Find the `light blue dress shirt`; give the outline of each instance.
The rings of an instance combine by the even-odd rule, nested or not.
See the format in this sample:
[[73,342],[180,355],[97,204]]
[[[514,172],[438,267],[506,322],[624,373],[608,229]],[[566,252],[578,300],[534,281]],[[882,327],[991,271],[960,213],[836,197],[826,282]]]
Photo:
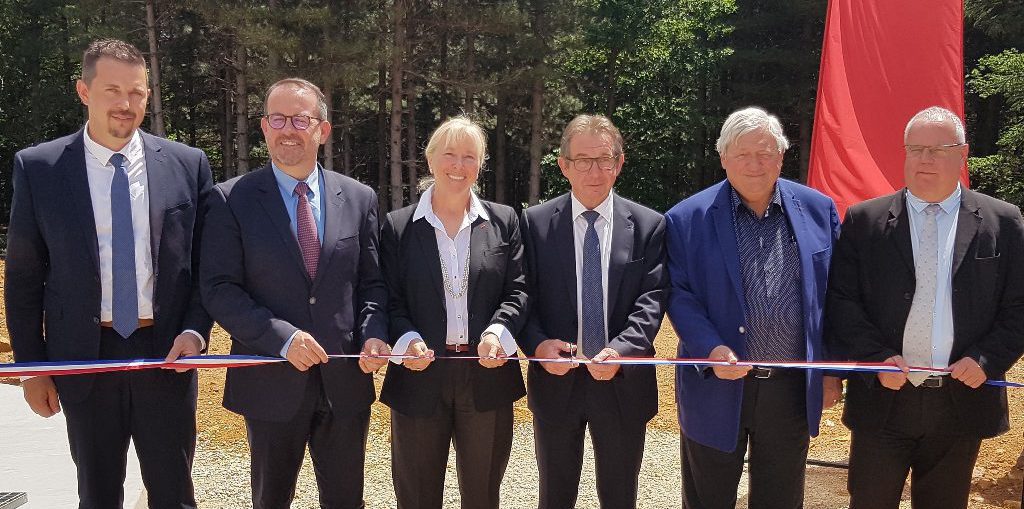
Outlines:
[[[323,200],[321,191],[324,187],[322,171],[318,163],[316,167],[305,180],[309,190],[307,196],[318,232],[318,239],[322,247],[324,235]],[[289,217],[289,222],[292,233],[297,237],[297,225],[296,206],[299,198],[294,194],[294,190],[299,181],[285,173],[272,163],[273,173],[283,200]],[[286,358],[286,354],[298,330],[284,343],[280,353],[281,357]]]
[[[959,185],[949,197],[938,203],[941,209],[936,218],[938,258],[935,304],[931,339],[932,349],[932,362],[931,367],[942,368],[948,367],[954,338],[952,306],[952,263],[958,217],[962,192]],[[910,224],[911,240],[915,261],[919,255],[920,231],[925,222],[924,209],[932,202],[926,202],[915,196],[908,190],[906,196],[907,207]]]
[[[320,190],[324,188],[322,171],[318,163],[317,166],[305,180],[309,190],[307,196],[317,228],[319,241],[322,247],[324,235],[323,206],[323,199]],[[294,194],[294,190],[299,181],[285,173],[272,163],[272,169],[288,214],[290,226],[292,233],[297,236],[297,227],[296,206],[299,198]]]

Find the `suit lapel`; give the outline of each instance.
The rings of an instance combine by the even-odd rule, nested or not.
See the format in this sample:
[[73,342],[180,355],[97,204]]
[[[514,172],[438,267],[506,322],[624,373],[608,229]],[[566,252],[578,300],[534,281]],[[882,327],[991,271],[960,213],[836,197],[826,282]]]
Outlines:
[[635,229],[631,211],[627,209],[625,202],[613,195],[613,210],[612,235],[610,247],[611,248],[608,276],[608,313],[612,313],[615,307],[625,265],[632,260],[634,241]]
[[[176,189],[174,175],[166,165],[166,156],[163,152],[159,138],[141,133],[146,163],[147,193],[148,193],[152,265],[156,277],[157,271],[164,217],[167,209],[179,203],[174,201],[177,196],[172,190]],[[154,277],[154,295],[156,295],[156,282],[158,278]]]
[[318,263],[317,275],[313,283],[312,291],[315,292],[326,271],[339,240],[348,236],[353,232],[344,228],[351,223],[346,223],[341,219],[347,215],[343,209],[346,200],[340,180],[336,181],[327,171],[318,169],[323,173],[323,184],[320,189],[322,210],[321,217],[324,227],[324,235]]
[[[493,229],[488,221],[478,217],[471,227],[470,234],[469,271],[469,277],[467,293],[468,302],[472,302],[473,292],[481,273],[486,252],[492,245],[491,238]],[[493,211],[488,211],[489,215]]]
[[297,240],[291,230],[289,217],[275,179],[272,168],[268,165],[257,171],[261,172],[259,189],[263,192],[259,202],[268,216],[272,226],[277,232],[285,248],[290,254],[295,264],[306,279],[307,283],[311,283],[300,252]]
[[555,250],[562,263],[562,277],[566,292],[570,299],[571,309],[576,310],[578,301],[577,290],[576,261],[572,211],[571,207],[570,194],[565,194],[561,203],[551,217],[551,235],[549,239],[553,239]]
[[733,287],[734,294],[741,306],[746,312],[746,301],[743,295],[743,289],[740,275],[738,250],[730,194],[731,188],[727,181],[720,185],[720,189],[710,210],[726,270]]
[[911,240],[909,218],[906,213],[905,198],[905,190],[894,195],[889,211],[889,215],[885,230],[885,234],[889,239],[893,246],[899,253],[911,275],[916,273]]
[[979,212],[979,208],[973,191],[963,189],[958,213],[957,224],[953,254],[953,260],[951,274],[955,275],[965,258],[971,244],[978,231],[983,219]]
[[445,296],[441,273],[440,256],[434,227],[424,218],[413,221],[409,227],[413,230],[415,240],[419,245],[420,258],[426,266],[426,271],[431,274],[438,297],[442,308],[446,309]]
[[97,277],[100,274],[97,233],[85,160],[84,127],[66,148],[58,162],[63,178],[73,218],[79,222],[78,230],[83,234],[87,253],[90,257]]
[[[800,261],[802,285],[801,292],[803,306],[805,310],[813,309],[812,303],[815,289],[815,275],[812,258],[812,253],[818,250],[819,246],[814,241],[814,237],[809,230],[802,203],[781,179],[776,182],[779,187],[785,213],[789,220],[797,245]],[[812,330],[808,323],[813,320],[812,313],[805,313],[805,339],[807,343],[807,351],[813,353],[814,351],[810,342],[808,331]]]

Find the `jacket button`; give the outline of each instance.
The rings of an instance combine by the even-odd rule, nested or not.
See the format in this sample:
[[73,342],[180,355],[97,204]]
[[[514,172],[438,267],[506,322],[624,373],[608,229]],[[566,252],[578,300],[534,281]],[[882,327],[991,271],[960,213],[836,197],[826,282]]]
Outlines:
[[310,305],[314,305],[316,302],[316,298],[314,297],[310,297],[308,302],[309,302]]
[[909,292],[905,292],[903,295],[904,299],[907,300],[911,300],[912,298],[912,294]]
[[96,316],[94,316],[93,319],[94,324],[99,324],[100,322],[100,318]]
[[745,334],[746,330],[744,326],[740,326],[738,329],[738,332],[741,334]]

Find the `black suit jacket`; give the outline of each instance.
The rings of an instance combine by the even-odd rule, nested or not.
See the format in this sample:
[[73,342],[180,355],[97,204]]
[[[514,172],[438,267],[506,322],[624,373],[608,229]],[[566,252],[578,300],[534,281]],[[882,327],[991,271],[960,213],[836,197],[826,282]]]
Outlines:
[[[664,244],[665,224],[662,214],[614,195],[611,249],[608,278],[608,328],[609,346],[623,356],[648,357],[655,355],[653,341],[659,330],[667,299],[668,275],[665,266],[666,253]],[[527,355],[533,355],[537,346],[544,340],[553,338],[575,343],[578,335],[575,253],[570,195],[566,194],[524,210],[522,223],[526,248],[528,290],[531,300],[529,317],[520,344]],[[655,366],[622,366],[613,381],[621,413],[625,417],[648,421],[658,412]],[[528,392],[530,407],[534,414],[545,420],[558,422],[564,417],[575,377],[551,375],[538,364],[531,363],[528,372]]]
[[[914,260],[904,190],[897,193],[864,202],[849,209],[833,257],[826,311],[827,338],[834,353],[843,353],[851,360],[879,362],[902,352],[904,329],[915,291]],[[958,215],[952,267],[952,297],[954,336],[950,364],[967,356],[977,361],[990,379],[1002,379],[1024,350],[1024,222],[1017,207],[965,188]],[[949,393],[966,432],[985,439],[1008,430],[1006,389],[986,385],[974,390],[954,380]],[[874,374],[851,377],[843,421],[853,430],[876,430],[885,424],[895,392],[883,387]]]
[[[272,169],[269,165],[216,186],[211,196],[203,245],[202,286],[203,301],[213,318],[232,335],[231,354],[279,357],[282,347],[297,329],[310,333],[329,354],[358,354],[366,338],[388,339],[384,309],[387,296],[378,261],[377,195],[368,187],[340,174],[324,170],[324,234],[316,278],[310,281]],[[300,372],[287,362],[270,365],[228,370],[223,405],[230,410],[253,419],[282,422],[290,420],[297,410],[312,372]],[[360,370],[355,359],[336,359],[319,366],[326,395],[337,415],[350,415],[366,410],[375,398],[372,377]]]
[[[8,231],[5,300],[7,322],[17,362],[80,360],[95,360],[99,358],[101,290],[97,236],[85,160],[84,130],[16,153],[13,174],[14,194]],[[169,351],[175,337],[185,329],[193,329],[208,338],[212,322],[200,302],[197,279],[198,244],[203,225],[201,212],[212,185],[210,167],[203,151],[140,132],[145,150],[154,277],[154,337],[163,352]],[[63,401],[79,402],[91,392],[94,374],[54,378]],[[187,376],[181,383],[195,380]]]
[[[389,314],[392,345],[405,333],[414,330],[420,334],[428,347],[438,356],[445,356],[446,326],[445,297],[435,231],[425,218],[413,221],[416,204],[387,214],[381,237],[381,255],[389,290]],[[469,343],[474,353],[485,328],[494,323],[504,325],[515,338],[525,323],[526,285],[523,269],[523,247],[517,215],[510,207],[481,200],[490,220],[479,218],[471,225],[468,294],[469,322]],[[426,416],[435,413],[446,370],[451,369],[453,362],[472,362],[474,403],[477,411],[488,411],[513,402],[526,395],[519,362],[509,362],[498,368],[485,368],[475,361],[449,361],[439,360],[422,371],[412,371],[402,365],[389,365],[381,393],[381,401],[401,413],[412,416]]]

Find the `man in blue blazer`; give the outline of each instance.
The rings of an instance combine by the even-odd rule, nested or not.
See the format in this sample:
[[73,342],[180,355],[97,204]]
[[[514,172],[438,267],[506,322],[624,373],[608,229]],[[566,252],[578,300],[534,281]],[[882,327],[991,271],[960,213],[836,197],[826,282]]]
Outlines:
[[[5,298],[7,322],[17,362],[180,357],[201,352],[213,323],[201,305],[196,277],[203,206],[212,184],[208,158],[199,150],[141,132],[149,92],[145,60],[135,47],[118,40],[93,41],[84,54],[82,78],[75,88],[88,110],[88,122],[80,132],[20,151],[15,157],[13,174],[14,194],[8,233]],[[35,412],[47,418],[64,409],[72,457],[77,467],[79,499],[81,508],[122,507],[128,440],[134,440],[151,508],[195,508],[191,470],[195,446],[197,383],[195,371],[147,370],[130,372],[33,378],[22,381],[25,398]]]
[[217,185],[211,195],[202,250],[202,298],[211,315],[232,335],[232,354],[286,358],[289,362],[227,371],[223,406],[245,417],[251,464],[253,507],[259,509],[290,507],[307,444],[314,463],[321,507],[336,509],[363,508],[363,471],[370,407],[375,398],[371,372],[386,364],[386,359],[327,359],[329,354],[387,353],[386,289],[378,258],[377,196],[369,187],[338,173],[320,168],[316,154],[331,130],[325,98],[319,87],[303,79],[287,78],[269,86],[261,125],[272,162],[260,169]]
[[[838,215],[832,200],[818,192],[779,177],[787,141],[777,118],[758,108],[744,108],[727,117],[716,145],[728,179],[684,200],[666,213],[666,232],[671,288],[668,315],[679,337],[679,357],[725,360],[822,360],[828,358],[822,346],[822,313],[832,246],[839,233]],[[719,366],[712,369],[676,368],[677,399],[682,432],[683,506],[692,509],[734,508],[737,488],[749,443],[749,507],[781,509],[802,507],[804,468],[810,436],[816,435],[822,407],[835,404],[842,389],[839,380],[816,371]]]

